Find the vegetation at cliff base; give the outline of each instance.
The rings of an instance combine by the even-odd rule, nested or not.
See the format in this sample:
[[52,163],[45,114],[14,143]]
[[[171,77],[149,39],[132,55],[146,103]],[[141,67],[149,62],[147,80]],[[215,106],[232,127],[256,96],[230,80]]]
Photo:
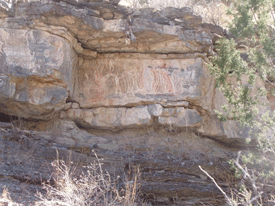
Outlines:
[[247,151],[239,154],[237,160],[231,160],[232,165],[235,169],[237,175],[242,178],[240,190],[234,193],[231,197],[230,205],[274,205],[275,186],[275,138],[274,134],[275,130],[275,117],[274,108],[270,108],[269,101],[274,97],[275,79],[275,0],[237,0],[232,3],[233,7],[228,13],[234,17],[232,23],[229,25],[230,31],[230,37],[219,39],[216,49],[217,54],[212,58],[212,62],[209,66],[216,80],[216,85],[223,93],[228,103],[223,106],[223,111],[216,111],[217,114],[221,121],[233,120],[238,121],[242,126],[250,129],[250,134],[247,142],[257,141],[257,149],[254,151]]

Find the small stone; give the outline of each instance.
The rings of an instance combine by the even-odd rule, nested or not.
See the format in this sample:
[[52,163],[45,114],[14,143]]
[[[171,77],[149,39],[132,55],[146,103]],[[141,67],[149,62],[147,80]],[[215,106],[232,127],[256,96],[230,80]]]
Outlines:
[[65,119],[67,117],[67,113],[65,111],[61,111],[60,113],[60,117],[61,119]]
[[163,111],[163,107],[159,104],[151,104],[153,105],[148,105],[148,111],[151,115],[155,116],[159,116],[161,115]]
[[66,110],[65,111],[71,108],[72,107],[72,103],[71,102],[67,102],[69,103],[66,103],[64,109],[62,110]]
[[78,103],[72,103],[72,109],[79,109],[80,107]]

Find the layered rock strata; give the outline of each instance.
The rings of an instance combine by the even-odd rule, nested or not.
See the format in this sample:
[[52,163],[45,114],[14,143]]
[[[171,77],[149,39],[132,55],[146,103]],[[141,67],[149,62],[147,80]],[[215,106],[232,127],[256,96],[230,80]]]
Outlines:
[[[139,168],[142,180],[139,182],[141,195],[149,203],[154,206],[165,205],[185,205],[189,206],[205,204],[210,205],[226,205],[223,196],[210,179],[200,171],[198,164],[208,171],[225,191],[230,187],[234,186],[234,178],[229,169],[226,160],[234,157],[235,148],[223,147],[214,141],[207,138],[201,138],[188,130],[175,133],[162,128],[145,130],[138,130],[138,134],[133,129],[121,133],[97,134],[92,135],[82,130],[78,129],[74,123],[67,121],[59,121],[54,124],[52,133],[31,131],[17,131],[17,138],[13,129],[0,128],[0,147],[1,151],[0,158],[6,160],[0,164],[0,194],[5,184],[11,193],[11,197],[16,201],[25,205],[34,205],[36,190],[41,191],[39,184],[43,181],[49,180],[52,175],[53,170],[50,162],[56,159],[57,152],[59,158],[74,162],[72,166],[77,171],[81,165],[88,165],[96,160],[94,151],[107,171],[115,175],[117,187],[123,187],[126,178],[130,184],[134,177],[135,168]],[[7,141],[12,138],[15,141]],[[118,180],[117,175],[121,176]]]
[[[181,127],[198,125],[201,119],[200,131],[209,135],[223,135],[226,129],[217,124],[210,129],[206,124],[209,118],[213,118],[213,102],[215,92],[213,81],[205,65],[208,55],[212,55],[213,41],[217,35],[222,35],[222,29],[217,27],[202,23],[201,18],[192,14],[191,10],[187,8],[178,9],[174,8],[168,8],[158,11],[151,9],[141,9],[133,10],[97,1],[82,2],[66,1],[36,1],[28,3],[19,2],[9,9],[1,11],[1,39],[2,43],[1,50],[1,92],[1,111],[7,114],[28,118],[47,120],[59,115],[60,111],[67,110],[61,114],[63,118],[69,118],[77,122],[80,126],[101,129],[151,124],[153,119],[161,124]],[[159,104],[165,109],[183,107],[195,120],[190,123],[185,116],[172,114],[169,116],[160,114],[159,118],[151,118],[144,108],[141,112],[131,114],[132,111],[138,111],[137,106],[147,106]],[[113,123],[100,124],[100,114],[94,119],[98,107],[105,107],[116,116],[112,117]],[[70,111],[70,105],[65,102],[77,103],[82,111]],[[132,115],[132,123],[124,124],[120,116]],[[80,118],[89,114],[93,114],[88,121]]]

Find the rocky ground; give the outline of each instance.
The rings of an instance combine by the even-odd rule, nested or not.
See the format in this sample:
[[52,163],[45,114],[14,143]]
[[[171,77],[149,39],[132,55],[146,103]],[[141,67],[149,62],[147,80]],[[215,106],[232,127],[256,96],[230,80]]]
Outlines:
[[[13,201],[19,203],[23,205],[32,205],[36,199],[35,195],[38,191],[42,193],[41,183],[46,180],[50,178],[51,172],[50,162],[55,156],[49,157],[50,153],[47,153],[49,158],[47,162],[47,157],[44,153],[50,145],[47,141],[40,140],[36,138],[31,133],[26,134],[10,129],[6,129],[1,128],[0,137],[0,157],[1,163],[0,176],[1,180],[0,181],[1,195],[5,186],[8,190]],[[46,150],[42,149],[45,148]]]
[[[41,182],[46,182],[51,179],[53,169],[50,163],[58,158],[75,162],[79,165],[85,165],[95,160],[93,149],[104,163],[104,168],[108,170],[111,174],[126,174],[134,166],[140,166],[142,180],[141,191],[144,197],[154,205],[171,205],[175,203],[179,205],[222,205],[224,201],[222,195],[207,176],[199,170],[198,165],[200,165],[214,177],[225,190],[230,187],[234,179],[227,163],[228,159],[234,157],[236,150],[222,145],[212,140],[191,134],[187,131],[168,131],[163,128],[149,128],[146,130],[130,130],[118,132],[116,134],[99,131],[89,131],[94,134],[90,134],[94,139],[94,143],[91,142],[85,146],[77,146],[71,147],[60,143],[62,135],[66,140],[65,132],[59,134],[59,144],[54,139],[54,134],[50,132],[41,132],[13,129],[9,123],[2,123],[0,135],[0,158],[1,162],[0,175],[1,193],[3,190],[4,186],[10,191],[11,197],[14,201],[24,205],[33,205],[37,199],[35,194],[38,192],[44,192],[41,186]],[[45,139],[46,136],[52,136],[52,139]]]

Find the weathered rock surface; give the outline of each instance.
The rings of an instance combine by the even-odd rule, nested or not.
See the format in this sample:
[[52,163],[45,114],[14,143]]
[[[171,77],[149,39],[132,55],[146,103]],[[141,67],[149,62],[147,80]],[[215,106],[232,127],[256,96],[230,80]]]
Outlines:
[[66,119],[70,119],[76,122],[80,126],[86,128],[109,129],[115,128],[132,127],[137,127],[141,125],[150,125],[152,122],[152,118],[147,109],[147,106],[142,106],[138,107],[128,108],[123,107],[117,108],[107,108],[101,107],[94,109],[70,109],[65,112],[61,113],[61,117]]
[[[85,60],[80,67],[79,76],[79,91],[75,92],[80,96],[75,98],[80,104],[80,108],[88,108],[100,106],[130,106],[143,104],[143,102],[156,103],[176,102],[182,100],[197,102],[205,107],[209,104],[207,97],[205,97],[212,88],[203,88],[204,84],[210,85],[211,78],[209,72],[203,65],[203,59],[194,57],[185,59],[180,55],[172,57],[168,57],[168,55],[158,55],[154,56],[146,55],[134,55],[130,56],[114,55],[100,55],[96,60]],[[202,101],[206,98],[206,102]]]
[[160,104],[151,104],[153,105],[148,105],[148,111],[150,114],[150,115],[154,116],[158,116],[162,115],[163,111],[163,106]]
[[[161,11],[146,9],[133,10],[118,6],[102,1],[45,1],[19,2],[11,8],[6,10],[1,10],[1,26],[2,56],[1,63],[4,68],[0,70],[2,77],[3,98],[1,98],[2,112],[27,118],[48,119],[57,114],[63,108],[68,109],[65,104],[65,100],[77,102],[81,108],[87,109],[97,107],[128,107],[157,103],[174,107],[183,101],[198,105],[204,109],[211,110],[211,99],[213,88],[209,74],[203,63],[204,59],[212,47],[212,33],[201,25],[201,18],[193,15],[190,9],[186,8],[179,9],[173,8],[167,8]],[[17,36],[16,40],[11,38]]]
[[0,54],[1,63],[0,72],[0,111],[9,114],[27,118],[44,119],[49,119],[63,108],[69,93],[73,91],[73,73],[77,62],[77,58],[70,44],[64,39],[44,31],[28,29],[21,30],[0,28],[0,43],[1,41]]
[[[46,30],[54,34],[64,37],[70,41],[78,54],[86,56],[95,57],[96,52],[129,52],[152,53],[179,53],[208,52],[212,44],[212,34],[208,31],[200,28],[201,18],[193,15],[190,9],[167,9],[163,11],[153,11],[153,9],[149,9],[131,10],[124,7],[107,4],[103,2],[77,1],[35,1],[16,4],[13,9],[7,11],[3,10],[0,16],[13,17],[0,20],[3,28],[16,28],[21,29],[26,27]],[[176,25],[175,10],[180,16],[181,25]],[[131,43],[131,39],[136,41]]]
[[[41,183],[51,179],[53,169],[50,163],[57,158],[74,162],[74,171],[78,170],[79,165],[86,165],[96,160],[92,150],[94,150],[103,163],[104,169],[106,169],[112,174],[123,176],[129,174],[127,178],[131,178],[131,171],[134,167],[139,166],[141,173],[141,191],[146,199],[153,205],[172,205],[176,202],[180,205],[199,205],[202,203],[216,205],[224,205],[223,197],[213,183],[199,170],[198,165],[200,165],[210,173],[215,178],[225,191],[231,186],[231,182],[224,183],[220,180],[231,177],[226,160],[234,156],[234,149],[227,147],[223,147],[212,140],[200,137],[187,131],[175,134],[167,132],[162,128],[155,130],[126,130],[122,132],[114,134],[102,133],[91,135],[84,145],[63,145],[67,141],[68,131],[76,129],[71,122],[58,122],[53,128],[59,128],[57,125],[64,125],[59,129],[52,133],[31,131],[25,131],[0,128],[0,149],[1,147],[0,159],[5,161],[0,161],[0,194],[4,185],[9,189],[13,200],[24,205],[33,205],[37,198],[35,195],[37,191],[44,193],[40,186]],[[64,143],[55,137],[64,137]],[[47,134],[49,138],[44,139]]]
[[118,108],[108,108],[102,107],[94,109],[70,109],[61,113],[61,118],[64,119],[72,120],[81,127],[85,128],[104,129],[114,129],[133,128],[137,128],[141,126],[158,125],[164,125],[178,127],[191,127],[200,126],[202,119],[197,110],[193,109],[188,109],[181,107],[164,108],[159,104],[153,104],[155,105],[141,106],[129,108],[122,107]]
[[[83,1],[79,2],[71,1],[34,2],[26,3],[22,2],[15,5],[12,9],[2,12],[2,16],[7,16],[1,20],[3,48],[2,62],[8,69],[0,70],[3,76],[2,85],[4,96],[1,100],[2,112],[27,118],[44,119],[49,119],[56,115],[63,109],[86,109],[82,112],[69,111],[67,116],[87,127],[86,122],[90,122],[88,127],[110,128],[146,125],[152,125],[151,116],[143,112],[144,117],[139,120],[140,115],[132,111],[138,106],[144,105],[159,104],[166,108],[182,106],[188,109],[198,109],[198,113],[205,122],[208,117],[203,115],[207,113],[213,114],[212,105],[214,90],[213,80],[204,64],[212,46],[213,31],[208,30],[201,22],[201,18],[193,15],[190,9],[167,8],[161,11],[155,11],[151,9],[143,9],[133,10],[99,1]],[[160,118],[164,125],[172,121],[175,126],[182,127],[190,124],[183,124],[181,118],[172,117],[170,118]],[[95,107],[109,107],[107,114],[98,115],[94,118]],[[8,46],[16,44],[7,31],[18,37],[16,41],[21,41],[16,47]],[[73,105],[65,104],[65,100],[73,102]],[[131,120],[126,116],[135,115]],[[93,107],[93,112],[85,111]]]
[[[202,120],[201,116],[198,114],[197,110],[192,109],[188,109],[182,108],[179,107],[179,108],[172,109],[173,110],[175,111],[168,111],[166,112],[170,115],[164,115],[159,117],[159,123],[163,125],[179,127],[188,127],[198,125]],[[172,110],[170,108],[167,110]]]

